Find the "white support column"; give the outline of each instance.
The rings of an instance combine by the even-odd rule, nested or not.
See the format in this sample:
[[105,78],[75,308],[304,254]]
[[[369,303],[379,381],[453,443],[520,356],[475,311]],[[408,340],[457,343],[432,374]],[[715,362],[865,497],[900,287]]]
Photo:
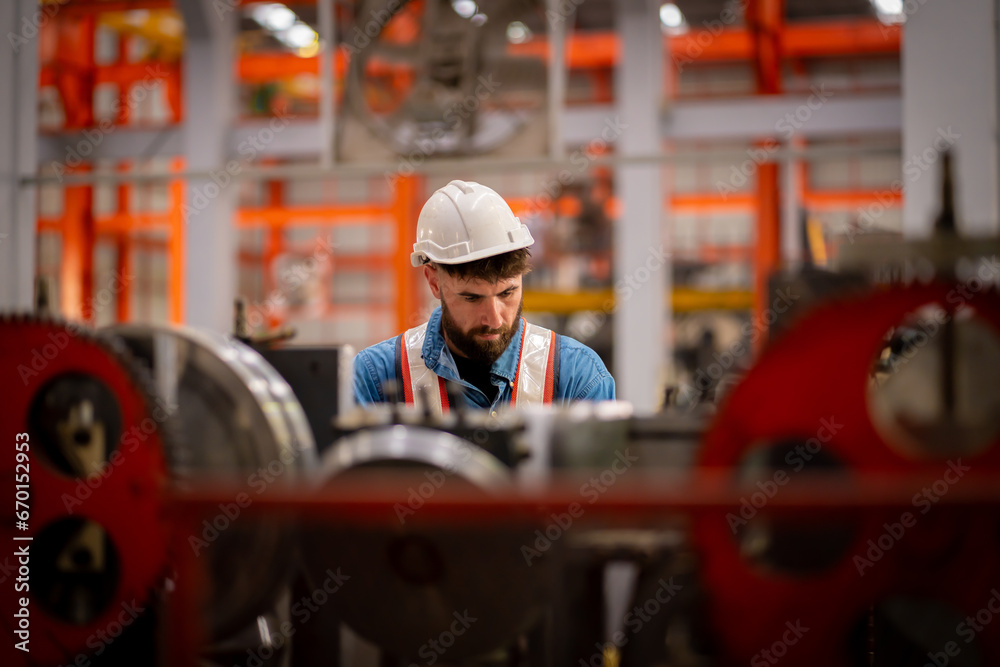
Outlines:
[[324,168],[332,168],[337,153],[335,144],[336,138],[336,68],[333,63],[337,53],[335,0],[317,0],[317,10],[320,46],[319,91],[319,120],[320,166]]
[[209,0],[187,0],[180,4],[188,28],[183,64],[184,133],[183,144],[187,170],[212,172],[218,177],[188,180],[186,189],[185,226],[184,324],[225,333],[232,331],[236,273],[236,250],[234,220],[239,185],[231,176],[232,171],[238,171],[247,165],[227,170],[229,135],[235,118],[234,37],[240,9],[217,13]]
[[574,17],[560,10],[560,0],[546,0],[547,10],[550,48],[548,66],[547,109],[548,135],[548,156],[554,160],[563,159],[565,152],[562,118],[565,108],[565,100],[568,74],[566,67],[565,44],[567,28],[565,24]]
[[36,185],[21,186],[21,179],[35,174],[37,170],[36,147],[37,125],[38,37],[39,25],[49,19],[36,0],[11,0],[0,4],[0,35],[4,36],[4,43],[0,47],[0,213],[0,310],[27,310],[32,308],[36,250]]
[[904,189],[903,232],[908,237],[926,237],[940,208],[940,151],[950,143],[954,144],[956,188],[956,207],[961,232],[976,236],[996,234],[998,230],[998,85],[997,68],[998,54],[995,0],[938,0],[924,3],[907,16],[902,51],[903,128],[903,177]]
[[[803,257],[803,232],[801,223],[802,205],[800,198],[800,161],[796,158],[790,156],[781,162],[780,176],[782,183],[781,253],[783,265],[790,269],[797,269],[801,264]],[[795,147],[791,142],[788,147]]]
[[[648,414],[656,410],[661,402],[665,374],[672,355],[664,324],[670,321],[671,309],[666,300],[671,281],[670,243],[663,232],[664,197],[660,164],[634,164],[616,167],[614,184],[623,207],[615,228],[614,249],[616,310],[614,321],[614,373],[619,398],[631,401],[639,414]],[[616,0],[617,26],[622,52],[616,72],[615,111],[621,134],[616,140],[616,149],[620,155],[647,155],[660,151],[660,117],[663,77],[664,46],[658,16],[658,3],[651,0]]]

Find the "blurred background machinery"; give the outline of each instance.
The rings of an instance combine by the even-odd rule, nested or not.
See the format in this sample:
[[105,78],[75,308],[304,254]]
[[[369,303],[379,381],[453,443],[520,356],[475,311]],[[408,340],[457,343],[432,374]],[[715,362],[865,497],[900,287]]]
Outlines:
[[[0,464],[20,503],[2,531],[9,545],[30,542],[31,581],[17,581],[16,554],[0,556],[3,665],[494,666],[636,665],[992,665],[1000,663],[997,494],[1000,411],[997,9],[991,0],[912,3],[887,0],[480,1],[468,0],[14,0],[0,4],[0,147],[0,422],[16,450]],[[597,349],[616,377],[621,404],[573,406],[490,417],[462,412],[437,419],[401,405],[360,413],[352,409],[352,352],[422,322],[435,304],[408,262],[419,207],[437,187],[457,177],[482,181],[502,193],[536,238],[523,304],[530,318]],[[24,622],[31,627],[31,654],[13,650]]]
[[[35,275],[48,276],[58,312],[95,323],[185,324],[227,332],[229,303],[246,296],[251,330],[295,326],[300,343],[370,345],[420,321],[434,304],[405,261],[420,206],[434,189],[456,176],[488,183],[504,195],[537,238],[524,304],[535,319],[594,346],[619,378],[620,391],[646,415],[659,408],[665,385],[695,382],[697,356],[724,350],[768,312],[768,277],[776,267],[835,263],[839,238],[921,235],[928,215],[927,175],[944,148],[965,142],[961,158],[974,225],[991,223],[982,179],[989,183],[988,122],[937,103],[936,86],[964,86],[950,95],[986,110],[995,99],[984,59],[965,58],[956,77],[940,46],[953,34],[979,53],[996,50],[968,26],[991,23],[983,4],[944,17],[887,0],[757,1],[704,0],[620,5],[610,2],[409,2],[318,0],[299,2],[164,0],[49,0],[12,7],[9,30],[16,43],[5,110],[11,136],[35,140],[8,153],[11,197],[18,207],[3,228],[1,305],[28,309]],[[629,356],[636,349],[650,349],[647,365]]]
[[[537,408],[498,415],[458,409],[440,417],[400,403],[360,411],[343,400],[347,348],[311,349],[177,328],[121,325],[95,331],[42,316],[5,317],[0,328],[2,363],[11,376],[21,373],[27,389],[2,407],[3,422],[28,435],[31,477],[30,528],[14,534],[32,537],[32,651],[13,665],[91,664],[324,665],[738,665],[785,657],[790,663],[826,666],[919,665],[945,655],[964,665],[990,665],[1000,659],[1000,626],[990,624],[1000,574],[997,483],[1000,465],[1000,295],[978,276],[992,265],[993,241],[967,242],[954,232],[948,175],[933,238],[851,261],[856,273],[829,273],[837,289],[796,308],[747,372],[709,395],[670,391],[663,412],[639,417],[626,402]],[[928,281],[905,277],[926,261],[933,275]],[[299,398],[326,416],[307,416]],[[878,284],[866,276],[903,276]]]

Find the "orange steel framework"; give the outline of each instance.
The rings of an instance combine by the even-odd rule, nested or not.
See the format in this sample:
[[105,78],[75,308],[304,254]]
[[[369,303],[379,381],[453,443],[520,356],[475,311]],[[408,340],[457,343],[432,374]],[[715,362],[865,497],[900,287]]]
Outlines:
[[[893,55],[900,53],[901,32],[898,26],[886,26],[874,20],[841,20],[828,22],[781,25],[777,34],[769,32],[770,52],[777,50],[781,58],[792,60],[829,57]],[[680,66],[692,62],[706,63],[750,60],[755,57],[754,32],[741,28],[729,28],[715,34],[707,31],[692,32],[669,38],[667,43],[672,61]],[[569,69],[591,75],[597,87],[605,87],[606,91],[597,95],[601,99],[610,94],[609,75],[617,61],[620,49],[618,36],[610,31],[569,35],[567,40],[566,57]],[[242,83],[264,83],[291,79],[300,75],[319,75],[319,57],[304,58],[292,53],[250,53],[239,56],[236,73]],[[115,83],[124,87],[147,76],[146,63],[118,63],[93,65],[89,74],[94,84]],[[160,63],[159,76],[166,82],[172,110],[177,121],[180,113],[180,65],[176,63]],[[510,55],[548,58],[548,45],[545,37],[536,37],[529,42],[507,46]],[[50,64],[41,68],[41,85],[58,85],[63,95],[60,69]],[[347,71],[348,55],[346,49],[339,49],[333,56],[338,79],[342,80]],[[383,65],[378,69],[387,75],[396,73],[391,66]],[[79,99],[74,90],[66,88],[69,99]],[[67,129],[80,126],[68,119]],[[407,79],[407,72],[399,72],[402,79]]]
[[[780,190],[778,164],[771,162],[759,164],[757,175],[757,216],[756,259],[754,263],[755,321],[762,322],[767,308],[769,276],[779,263],[780,253]],[[782,92],[781,78],[782,48],[781,36],[784,23],[784,0],[750,0],[746,8],[746,17],[753,40],[754,63],[757,92],[763,95],[776,95]]]
[[[899,54],[901,29],[862,19],[786,25],[783,20],[783,0],[749,0],[746,27],[694,31],[668,38],[671,63],[678,68],[690,62],[753,61],[759,94],[780,93],[782,62],[824,57]],[[170,208],[167,213],[137,213],[130,208],[131,184],[118,185],[118,205],[114,214],[94,216],[92,186],[67,186],[64,213],[56,218],[39,218],[38,231],[63,235],[63,258],[60,276],[63,313],[72,318],[87,314],[93,291],[93,247],[99,237],[112,240],[117,250],[117,269],[127,272],[136,243],[149,244],[139,237],[145,229],[167,230],[169,319],[177,324],[183,321],[184,223],[183,217],[184,181],[169,182]],[[116,85],[123,99],[132,87],[153,78],[163,82],[173,124],[184,119],[178,62],[128,62],[129,35],[121,34],[118,58],[114,63],[98,64],[94,57],[95,32],[101,12],[169,8],[174,3],[146,0],[134,2],[69,2],[40,30],[40,86],[54,86],[63,100],[67,131],[94,126],[93,89],[102,84]],[[396,328],[412,327],[418,317],[418,301],[409,262],[409,251],[424,190],[421,177],[399,177],[391,201],[344,205],[290,206],[284,204],[282,183],[267,183],[268,205],[237,210],[236,225],[241,228],[266,227],[265,249],[261,257],[243,256],[243,261],[260,260],[267,266],[283,251],[283,229],[294,224],[320,228],[395,220],[397,242],[392,256],[374,255],[338,259],[338,265],[377,271],[394,270]],[[759,315],[766,297],[766,275],[779,263],[779,197],[777,164],[764,164],[759,167],[756,191],[722,196],[714,192],[673,194],[663,204],[675,212],[702,214],[737,211],[756,212],[757,239],[754,248],[706,247],[701,252],[705,261],[743,257],[752,260],[755,274],[755,308]],[[618,35],[608,32],[571,35],[567,42],[567,66],[593,76],[598,98],[610,95],[610,76],[619,54]],[[319,59],[276,53],[240,55],[235,67],[239,82],[247,84],[284,80],[305,73],[319,74]],[[799,176],[799,201],[810,210],[847,210],[876,201],[886,204],[886,195],[866,190],[809,190],[806,179]],[[508,48],[512,55],[547,57],[548,45],[543,36]],[[128,283],[117,293],[116,315],[120,321],[130,318]],[[566,196],[552,203],[549,210],[572,216],[580,203]],[[412,74],[382,65],[389,78],[403,84]],[[347,54],[342,48],[334,54],[336,71],[346,72]],[[129,123],[129,105],[120,104],[114,126]],[[619,206],[613,197],[604,206],[613,220]],[[511,207],[522,212],[532,205],[526,200],[514,200]],[[184,161],[175,158],[171,168],[181,172]],[[124,161],[116,167],[126,171],[131,165]],[[899,194],[890,199],[899,205]]]

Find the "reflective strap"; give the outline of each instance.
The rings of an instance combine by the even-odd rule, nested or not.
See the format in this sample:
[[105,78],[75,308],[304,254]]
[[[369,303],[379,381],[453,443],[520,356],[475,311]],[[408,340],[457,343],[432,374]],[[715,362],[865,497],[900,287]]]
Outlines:
[[407,349],[404,340],[404,334],[401,334],[397,343],[397,348],[400,354],[400,362],[397,368],[399,381],[402,386],[404,402],[407,405],[414,405],[413,391],[411,385],[410,369]]
[[[425,396],[430,402],[431,414],[440,415],[447,412],[449,408],[445,382],[424,364],[421,354],[426,332],[427,322],[407,331],[401,335],[401,381],[404,386],[405,401],[407,405],[415,405],[418,397]],[[420,397],[421,405],[424,399]]]
[[[558,361],[557,357],[559,345],[555,332],[524,322],[524,333],[521,340],[518,366],[513,384],[511,406],[552,403],[557,377]],[[432,414],[439,415],[450,411],[445,380],[434,373],[424,364],[421,354],[427,327],[425,323],[401,334],[397,342],[400,357],[398,370],[403,387],[405,403],[410,406],[416,404],[418,396],[424,395],[430,398]],[[433,391],[435,378],[437,382],[437,391]],[[420,387],[427,387],[423,394]]]
[[512,406],[551,403],[554,390],[554,361],[552,357],[555,351],[555,332],[525,322],[518,367],[515,379],[512,397]]
[[545,374],[545,380],[543,400],[543,404],[551,404],[553,399],[556,381],[556,371],[557,363],[556,356],[558,352],[559,345],[554,331],[550,331],[550,341]]
[[449,403],[446,384],[444,378],[438,376],[439,392],[439,400],[441,404],[443,413],[448,413],[450,408]]

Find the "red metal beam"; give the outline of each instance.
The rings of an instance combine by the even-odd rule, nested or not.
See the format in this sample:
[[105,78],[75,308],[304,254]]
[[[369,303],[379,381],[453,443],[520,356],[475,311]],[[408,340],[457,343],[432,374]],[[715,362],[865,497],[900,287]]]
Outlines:
[[[116,295],[116,321],[120,323],[130,320],[131,292],[132,281],[129,277],[131,272],[132,254],[132,240],[130,230],[116,235],[115,240],[117,252],[116,257],[116,269],[120,279],[121,288]],[[121,183],[118,187],[117,213],[121,215],[128,215],[130,211],[130,198],[132,186],[127,183]],[[130,165],[126,162],[119,164],[119,171],[128,171]]]
[[[292,53],[257,53],[240,56],[237,66],[237,74],[240,80],[246,83],[263,83],[292,78],[304,74],[319,74],[319,57],[304,58]],[[348,62],[346,49],[338,49],[334,62],[338,79],[342,80],[346,74]]]
[[[291,519],[306,517],[311,521],[323,520],[339,527],[365,525],[390,529],[399,526],[394,507],[422,477],[400,470],[385,470],[378,478],[344,479],[343,483],[307,490],[291,485],[273,484],[246,508],[247,516],[264,517],[284,513]],[[940,472],[855,472],[850,485],[830,475],[814,472],[811,478],[795,479],[768,502],[766,512],[784,516],[835,517],[867,515],[872,512],[911,508],[913,493],[940,480]],[[632,522],[663,517],[668,511],[693,514],[737,510],[752,487],[738,484],[731,468],[694,470],[676,483],[664,484],[661,479],[640,479],[608,489],[586,512],[586,522]],[[557,473],[542,493],[519,493],[514,490],[489,495],[470,485],[447,485],[427,499],[421,511],[421,521],[436,522],[502,525],[548,521],[548,513],[562,509],[579,500],[580,476],[569,473]],[[166,502],[170,517],[187,517],[193,525],[217,512],[219,505],[229,502],[243,489],[224,478],[171,489]],[[1000,506],[1000,481],[995,471],[972,471],[939,500],[940,512],[995,512]]]
[[[780,257],[780,205],[779,168],[776,163],[764,163],[759,166],[757,173],[757,186],[756,255],[754,264],[755,286],[755,315],[758,323],[766,323],[765,314],[767,308],[769,277],[778,265]],[[784,24],[784,0],[749,0],[746,10],[746,17],[749,29],[753,37],[754,67],[758,94],[775,95],[782,93],[782,39]]]
[[782,37],[784,18],[784,0],[749,0],[746,9],[746,18],[753,42],[754,68],[757,81],[757,92],[765,95],[778,94],[782,91],[781,76],[782,48]]
[[[184,235],[185,221],[184,217],[185,193],[185,183],[182,179],[170,182],[170,246],[168,258],[169,263],[168,274],[168,301],[171,324],[184,324],[184,273],[186,269],[186,255],[184,247]],[[184,165],[182,158],[175,158],[172,165],[174,171],[183,171]]]
[[93,16],[104,13],[138,10],[175,9],[175,0],[70,0],[64,4],[57,0],[41,3],[53,8],[47,9],[43,7],[41,11],[57,12],[61,15],[79,17]]
[[[815,23],[786,24],[772,41],[771,49],[786,59],[898,54],[901,42],[901,30],[895,26],[885,26],[873,18]],[[695,31],[670,38],[668,42],[672,58],[678,63],[732,61],[747,60],[755,56],[754,32],[734,27],[721,32]],[[301,74],[318,74],[318,57],[302,58],[292,53],[244,54],[237,63],[237,75],[243,83],[262,83],[292,78]],[[610,31],[575,35],[567,41],[567,61],[570,68],[580,70],[613,68],[618,60],[619,44],[617,35]],[[93,67],[93,84],[114,83],[123,88],[149,77],[149,63],[118,63]],[[176,116],[180,115],[179,64],[158,63],[157,67],[167,84],[168,99]],[[545,37],[536,37],[527,43],[507,46],[510,55],[545,58],[549,49]],[[57,67],[44,58],[39,80],[42,86],[56,85],[64,66]],[[334,63],[341,78],[346,73],[347,53],[339,49]],[[60,48],[61,53],[79,53],[83,51]],[[386,74],[394,73],[393,67],[382,65]]]
[[890,208],[896,208],[902,205],[902,193],[886,188],[882,191],[862,190],[807,190],[803,193],[802,200],[806,208],[813,211],[822,210],[853,210],[877,203]]
[[753,192],[733,193],[724,198],[718,192],[709,192],[707,193],[677,193],[672,195],[666,203],[666,207],[674,212],[680,212],[692,214],[703,213],[736,212],[751,212],[756,210],[757,195]]
[[[898,54],[901,43],[901,29],[897,26],[887,26],[875,19],[847,19],[843,20],[784,24],[774,36],[774,49],[784,58],[816,58],[836,56],[884,55]],[[753,30],[741,28],[729,28],[721,31],[695,30],[665,38],[672,58],[679,63],[750,60],[756,54]],[[567,62],[572,69],[611,68],[617,63],[620,47],[617,34],[609,31],[577,34],[567,39]],[[506,46],[508,54],[546,58],[548,51],[547,40],[542,35],[522,44]]]
[[397,226],[395,259],[394,263],[396,274],[396,325],[394,330],[403,331],[418,325],[419,314],[416,298],[415,281],[423,278],[417,278],[417,270],[410,265],[410,256],[415,239],[416,223],[421,203],[416,200],[422,189],[423,177],[413,176],[399,176],[395,181],[393,210]]
[[[146,80],[157,79],[165,81],[169,87],[171,80],[180,83],[180,68],[177,64],[140,62],[131,62],[127,63],[115,63],[103,65],[95,65],[92,69],[89,80],[95,85],[106,84],[114,84],[120,87],[122,96],[127,95],[127,87]],[[67,69],[63,64],[48,64],[41,67],[39,77],[39,86],[58,86],[62,95],[61,83],[70,75],[81,71],[78,67]]]
[[95,21],[93,17],[72,18],[60,15],[54,22],[52,30],[56,33],[56,50],[54,63],[48,70],[48,79],[50,84],[56,87],[63,101],[66,128],[74,129],[94,126],[93,97],[95,84],[94,35]]
[[902,28],[898,25],[884,25],[879,21],[871,19],[849,19],[836,21],[826,21],[815,24],[786,24],[782,34],[782,50],[787,58],[847,57],[858,55],[891,55],[899,53],[902,41]]
[[[266,231],[264,246],[264,255],[262,265],[264,294],[268,295],[279,289],[278,279],[274,275],[275,261],[284,250],[284,224],[278,223],[270,226]],[[268,201],[268,205],[273,208],[282,208],[285,204],[284,181],[268,181],[266,185]],[[273,329],[281,324],[281,319],[274,309],[266,309],[268,317],[268,326]]]
[[756,293],[756,312],[760,317],[759,322],[764,323],[763,315],[767,307],[768,293],[768,280],[771,273],[778,265],[780,257],[780,203],[778,165],[773,163],[760,164],[757,175],[758,206],[755,271]]
[[[327,207],[241,208],[237,213],[240,227],[249,228],[267,225],[285,225],[287,219],[305,216],[312,219],[298,221],[301,226],[331,226],[330,218],[368,213],[386,221],[393,213],[382,207],[345,207],[334,205]],[[828,210],[833,211],[851,210],[877,203],[890,208],[902,206],[902,194],[888,190],[845,189],[841,190],[805,190],[802,194],[802,202],[806,208],[816,211]],[[677,193],[670,196],[663,204],[671,210],[690,214],[730,212],[754,212],[757,208],[758,193],[754,192],[734,193],[725,198],[714,192]],[[94,217],[96,234],[113,234],[134,229],[170,229],[173,218],[171,212],[159,213],[115,212]],[[560,215],[570,217],[577,215],[580,209],[579,201],[565,196],[557,201]],[[58,231],[62,229],[62,219],[57,217],[38,217],[38,231]],[[522,213],[527,210],[529,200],[510,199],[510,204],[515,213]],[[610,198],[606,211],[612,218],[618,204],[617,199]],[[349,224],[365,224],[353,218]],[[345,224],[339,220],[334,225]]]
[[68,319],[92,319],[93,281],[93,253],[95,238],[95,229],[93,213],[93,188],[88,185],[66,187],[64,197],[64,211],[62,225],[62,238],[63,242],[60,283],[61,307],[62,312]]
[[[136,230],[153,229],[170,229],[173,217],[172,212],[158,213],[116,212],[93,217],[95,233],[112,235]],[[38,217],[38,231],[57,231],[63,228],[66,220],[65,215],[57,218],[49,217]]]
[[395,211],[394,207],[383,205],[360,205],[326,205],[266,207],[245,207],[237,211],[237,225],[242,228],[277,225],[292,226],[332,226],[344,224],[373,224],[390,221]]

